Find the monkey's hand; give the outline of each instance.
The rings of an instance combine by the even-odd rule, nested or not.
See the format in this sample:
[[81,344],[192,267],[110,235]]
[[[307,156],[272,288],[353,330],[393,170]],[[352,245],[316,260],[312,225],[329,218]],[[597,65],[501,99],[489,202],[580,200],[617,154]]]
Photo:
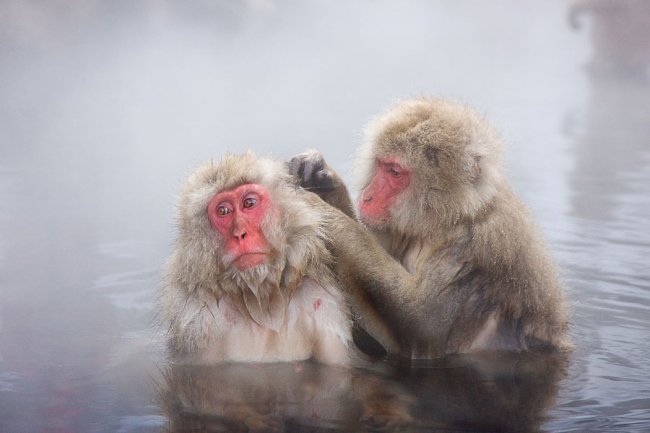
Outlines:
[[290,174],[298,179],[300,186],[315,193],[326,192],[334,190],[343,183],[338,175],[326,162],[322,154],[316,150],[307,150],[309,151],[293,156],[287,164]]
[[315,150],[311,150],[297,155],[291,158],[286,164],[290,174],[298,180],[298,184],[305,189],[315,193],[322,199],[329,204],[339,209],[351,217],[355,219],[355,212],[347,189],[344,183],[340,177],[326,162],[322,154]]

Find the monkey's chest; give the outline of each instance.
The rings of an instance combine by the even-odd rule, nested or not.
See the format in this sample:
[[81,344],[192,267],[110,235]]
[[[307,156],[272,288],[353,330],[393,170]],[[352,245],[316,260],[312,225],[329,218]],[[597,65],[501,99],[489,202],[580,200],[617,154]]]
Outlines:
[[291,299],[285,309],[276,311],[268,311],[268,317],[264,319],[261,315],[247,317],[223,301],[219,307],[216,335],[209,350],[213,357],[224,361],[245,362],[270,362],[304,360],[316,355],[327,346],[332,351],[348,353],[346,349],[350,339],[350,323],[346,305],[336,292],[332,293],[310,279],[305,279]]

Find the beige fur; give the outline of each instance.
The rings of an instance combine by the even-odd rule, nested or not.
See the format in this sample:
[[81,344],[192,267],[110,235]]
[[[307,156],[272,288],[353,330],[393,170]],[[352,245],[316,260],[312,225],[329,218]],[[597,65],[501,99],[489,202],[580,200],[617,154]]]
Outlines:
[[[502,145],[497,132],[475,112],[468,107],[444,100],[421,98],[400,102],[386,113],[374,119],[366,129],[366,139],[359,149],[356,166],[360,175],[360,186],[362,190],[369,182],[376,157],[400,155],[406,167],[423,167],[412,180],[413,184],[394,206],[390,228],[396,228],[402,233],[418,237],[431,238],[439,226],[444,230],[462,218],[475,216],[495,195],[506,182],[502,172]],[[445,165],[444,171],[431,169],[437,165]]]
[[[333,264],[331,255],[327,248],[321,213],[306,205],[305,192],[297,187],[280,163],[248,153],[240,156],[227,154],[220,163],[210,163],[198,168],[189,178],[182,192],[179,204],[178,235],[175,248],[166,265],[165,282],[161,298],[161,317],[169,326],[169,348],[174,359],[190,362],[207,363],[230,361],[255,361],[266,362],[300,360],[312,357],[328,363],[347,364],[351,361],[351,320],[349,310],[330,269]],[[275,211],[268,214],[262,224],[262,230],[272,249],[272,263],[242,271],[230,266],[231,259],[223,255],[223,240],[211,226],[207,214],[207,204],[214,195],[246,183],[258,183],[268,189]]]
[[[411,171],[411,184],[397,198],[391,209],[388,222],[365,229],[338,212],[323,208],[322,212],[328,215],[329,230],[339,263],[338,273],[345,286],[356,291],[356,296],[374,306],[380,318],[398,341],[398,354],[410,358],[430,358],[446,354],[485,350],[565,349],[571,347],[567,336],[568,316],[556,267],[532,217],[510,188],[501,165],[502,143],[494,128],[469,107],[441,99],[420,98],[401,102],[369,124],[366,140],[359,151],[357,166],[363,188],[370,183],[376,158],[398,158],[402,166]],[[374,320],[366,320],[364,324],[382,343],[385,336],[378,330]],[[338,194],[348,194],[344,186],[339,186]],[[340,178],[327,183],[342,185]],[[328,166],[332,177],[339,177]]]

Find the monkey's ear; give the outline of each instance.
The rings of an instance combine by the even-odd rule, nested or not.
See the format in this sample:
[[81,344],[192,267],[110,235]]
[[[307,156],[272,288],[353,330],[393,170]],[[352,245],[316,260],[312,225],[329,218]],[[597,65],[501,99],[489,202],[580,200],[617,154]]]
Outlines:
[[481,173],[481,169],[480,165],[481,155],[471,154],[467,162],[465,169],[469,176],[471,183],[476,183],[479,179]]

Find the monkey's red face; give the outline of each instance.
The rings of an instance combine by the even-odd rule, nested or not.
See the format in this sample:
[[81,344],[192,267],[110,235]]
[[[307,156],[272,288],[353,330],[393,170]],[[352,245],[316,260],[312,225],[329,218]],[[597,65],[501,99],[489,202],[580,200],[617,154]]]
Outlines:
[[229,263],[233,264],[237,269],[242,270],[266,263],[270,253],[269,245],[261,229],[261,224],[265,216],[272,208],[269,192],[263,186],[256,184],[245,184],[231,190],[221,192],[212,198],[208,206],[208,216],[212,226],[225,240],[224,255]]
[[375,165],[374,173],[370,182],[366,188],[362,191],[358,204],[359,213],[363,222],[371,226],[376,226],[388,222],[390,215],[390,211],[397,197],[407,188],[410,183],[411,175],[410,171],[403,167],[396,158],[391,158],[381,159],[377,158]]

